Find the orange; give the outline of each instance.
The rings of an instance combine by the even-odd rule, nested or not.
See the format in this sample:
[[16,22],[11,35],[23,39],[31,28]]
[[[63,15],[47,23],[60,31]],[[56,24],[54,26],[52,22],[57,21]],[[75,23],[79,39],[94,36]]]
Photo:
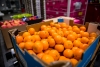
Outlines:
[[53,34],[52,32],[52,37],[56,37],[54,36],[58,35],[55,31]]
[[77,34],[77,37],[80,38],[81,38],[81,34]]
[[59,61],[70,61],[70,59],[69,59],[64,56],[60,56]]
[[90,33],[90,37],[97,37],[97,35],[94,31],[93,33]]
[[30,54],[34,54],[36,53],[32,50],[28,50],[28,53]]
[[43,52],[46,54],[48,54],[50,50],[51,51],[53,49],[48,49]]
[[51,52],[50,50],[48,54],[53,57],[56,62],[59,58],[60,56],[60,55],[58,51],[56,50],[51,50]]
[[86,50],[87,49],[89,45],[87,44],[84,44],[80,45],[80,48],[84,50]]
[[30,36],[30,33],[28,32],[24,32],[22,36],[24,37],[29,36]]
[[63,38],[64,34],[63,31],[57,31],[58,35],[62,36]]
[[75,25],[71,28],[75,29],[73,28],[77,28],[79,27]]
[[31,35],[35,34],[35,29],[33,28],[29,28],[28,31]]
[[61,44],[62,42],[62,37],[60,35],[56,35],[55,37],[54,35],[54,39],[57,44]]
[[82,58],[83,50],[79,48],[77,49],[75,49],[77,50],[73,52],[74,54],[74,58],[78,60],[80,60]]
[[44,54],[41,59],[48,64],[49,64],[54,61],[54,58],[52,56],[45,54]]
[[46,39],[42,39],[41,42],[43,46],[43,50],[47,50],[49,47],[48,41]]
[[81,47],[79,46],[83,44],[78,40],[75,40],[73,43],[74,47]]
[[57,28],[55,27],[50,28],[55,31],[57,31]]
[[33,46],[33,50],[35,53],[39,53],[43,51],[43,46],[41,42],[40,41],[36,41]]
[[75,67],[77,64],[78,62],[79,61],[73,58],[71,59],[70,59],[73,67]]
[[64,31],[64,35],[66,38],[69,34],[69,31]]
[[80,33],[80,29],[78,28],[73,28],[73,31],[78,34]]
[[68,40],[74,41],[76,38],[73,34],[69,34],[67,37]]
[[72,27],[70,26],[66,29],[69,31],[73,30],[72,29]]
[[67,41],[67,38],[63,37],[62,38],[62,43],[64,44],[65,41]]
[[78,49],[78,47],[73,47],[72,50],[73,52],[77,50],[75,49]]
[[73,34],[76,40],[78,37],[78,35],[74,32],[70,33]]
[[22,42],[21,43],[20,42],[18,46],[23,50],[25,46],[25,44],[26,43]]
[[86,27],[85,26],[81,26],[80,29],[80,30],[85,31],[86,31]]
[[88,43],[88,45],[91,45],[94,41],[96,39],[90,39]]
[[32,42],[39,41],[41,40],[40,36],[38,35],[33,35],[32,38]]
[[53,27],[55,24],[54,22],[51,22],[50,25],[51,26]]
[[72,41],[68,40],[64,42],[64,46],[66,49],[70,49],[74,46],[73,45]]
[[89,37],[89,33],[88,32],[84,32],[80,34],[82,35],[80,36],[85,37]]
[[55,48],[58,52],[63,52],[64,48],[65,47],[61,44],[57,44],[56,43]]
[[40,53],[39,54],[38,52],[37,57],[41,59],[43,57],[44,53],[42,52]]
[[62,28],[63,33],[65,31],[67,31],[67,28]]
[[53,38],[49,38],[48,41],[50,47],[54,47],[55,45],[55,40]]
[[65,23],[60,23],[61,27],[63,28],[67,28],[69,26]]
[[82,37],[81,40],[81,42],[86,44],[87,42],[88,44],[89,40],[87,37]]
[[55,27],[59,29],[61,27],[60,24],[55,24]]
[[53,32],[54,34],[56,31],[52,29],[50,31],[49,29],[49,33],[51,36]]
[[42,25],[41,28],[41,30],[43,30],[47,28],[47,26],[46,25]]
[[47,38],[49,35],[50,34],[46,31],[40,31],[39,34],[39,36],[43,39]]
[[48,40],[50,38],[52,38],[52,36],[48,36]]
[[30,50],[34,49],[33,48],[34,43],[30,41],[28,42],[26,42],[25,45],[25,49]]
[[77,38],[77,40],[81,41],[81,38]]
[[32,36],[28,36],[24,37],[24,42],[31,41],[32,40]]
[[64,56],[68,58],[72,58],[73,56],[73,51],[69,49],[65,49],[63,53]]
[[23,37],[18,35],[17,37],[16,35],[16,41],[18,44],[22,42],[23,41]]

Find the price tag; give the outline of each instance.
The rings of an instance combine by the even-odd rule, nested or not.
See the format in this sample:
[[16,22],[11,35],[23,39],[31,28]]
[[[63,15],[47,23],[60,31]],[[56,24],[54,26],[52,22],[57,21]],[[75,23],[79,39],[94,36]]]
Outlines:
[[84,12],[79,12],[78,14],[80,17],[83,13]]

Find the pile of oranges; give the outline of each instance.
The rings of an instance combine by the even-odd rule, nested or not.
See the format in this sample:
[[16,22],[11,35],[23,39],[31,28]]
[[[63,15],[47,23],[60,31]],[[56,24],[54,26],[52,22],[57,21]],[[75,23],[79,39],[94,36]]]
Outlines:
[[45,62],[49,64],[50,63],[54,61],[69,61],[71,62],[73,66],[75,66],[81,58],[83,53],[91,44],[95,39],[97,36],[97,34],[93,32],[94,33],[90,33],[86,32],[86,27],[84,26],[79,27],[75,26],[70,26],[65,23],[55,23],[51,22],[50,25],[42,25],[40,31],[36,32],[34,28],[29,28],[27,32],[25,32],[21,35],[17,35],[16,37],[16,41],[18,45],[22,50],[27,49],[27,51],[31,54],[38,55],[36,56]]

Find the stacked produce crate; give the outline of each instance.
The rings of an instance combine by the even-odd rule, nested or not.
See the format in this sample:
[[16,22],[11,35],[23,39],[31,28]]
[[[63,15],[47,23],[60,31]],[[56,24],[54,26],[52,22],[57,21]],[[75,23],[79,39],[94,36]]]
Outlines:
[[45,0],[23,0],[23,1],[25,5],[25,11],[28,13],[30,13],[34,15],[35,16],[37,16],[41,18],[45,18],[44,9],[44,4]]

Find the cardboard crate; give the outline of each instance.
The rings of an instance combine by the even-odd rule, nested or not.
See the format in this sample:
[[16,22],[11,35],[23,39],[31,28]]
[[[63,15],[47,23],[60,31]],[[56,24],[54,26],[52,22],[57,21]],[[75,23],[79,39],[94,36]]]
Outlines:
[[18,26],[10,28],[5,28],[7,29],[0,28],[2,33],[5,44],[7,49],[9,49],[13,47],[12,44],[8,31],[12,29],[16,29],[16,28],[20,31],[22,31],[26,29],[27,23],[24,25]]
[[[35,67],[33,66],[40,67],[45,67],[43,66],[47,67],[51,67],[51,66],[47,64],[38,58],[36,58],[38,57],[34,55],[30,55],[27,51],[28,50],[22,51],[18,46],[18,44],[16,44],[15,37],[15,36],[19,34],[22,35],[22,33],[25,31],[23,31],[19,33],[17,29],[12,29],[14,30],[10,30],[9,32],[11,35],[11,36],[15,50],[16,50],[16,52],[18,55],[21,61],[25,66],[26,67],[33,67],[31,66]],[[97,47],[99,40],[99,35],[95,40],[88,48],[89,49],[85,49],[87,50],[83,53],[82,58],[82,60],[80,60],[76,67],[86,67],[87,64],[91,61],[92,57],[93,53],[94,55],[95,50]],[[53,21],[49,21],[47,22],[34,24],[27,26],[27,30],[28,29],[31,27],[35,28],[37,32],[38,31],[40,30],[40,26],[45,24],[46,25],[47,25],[51,22]],[[73,20],[70,20],[69,23],[71,26],[76,25],[79,27],[82,25],[78,24],[73,24]],[[88,23],[85,24],[85,25],[88,30]],[[58,65],[61,63],[57,64]],[[53,66],[56,67],[58,66]]]

